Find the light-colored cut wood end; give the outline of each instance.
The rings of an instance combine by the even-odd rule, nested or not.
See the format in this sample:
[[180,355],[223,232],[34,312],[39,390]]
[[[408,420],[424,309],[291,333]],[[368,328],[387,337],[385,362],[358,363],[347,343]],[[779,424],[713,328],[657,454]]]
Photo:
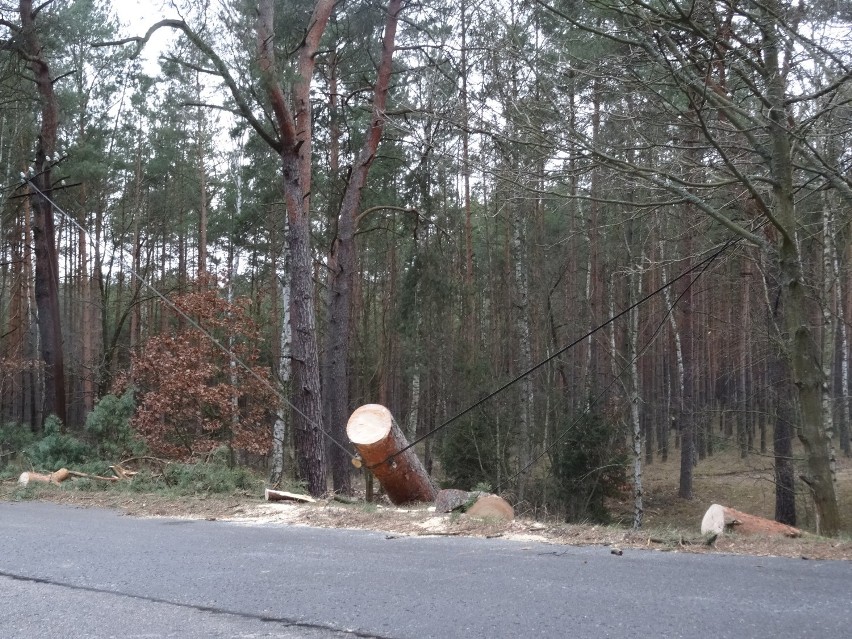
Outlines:
[[368,445],[381,441],[387,437],[393,425],[393,419],[391,413],[385,406],[378,404],[366,404],[354,411],[347,423],[347,435],[353,444]]

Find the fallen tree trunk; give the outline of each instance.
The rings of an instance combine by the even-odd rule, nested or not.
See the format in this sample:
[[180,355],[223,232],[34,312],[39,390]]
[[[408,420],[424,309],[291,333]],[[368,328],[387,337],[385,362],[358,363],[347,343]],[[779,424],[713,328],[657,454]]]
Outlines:
[[799,537],[803,534],[801,530],[772,520],[752,515],[727,507],[717,504],[712,504],[704,516],[701,526],[701,534],[711,533],[722,534],[732,531],[744,535],[781,535],[789,537]]
[[120,477],[119,476],[111,477],[101,476],[69,470],[64,467],[50,474],[44,474],[32,472],[24,472],[19,476],[18,483],[24,487],[30,483],[46,483],[59,484],[70,478],[82,478],[101,481],[115,482],[125,478],[129,478],[137,473],[132,473],[125,471],[124,476]]
[[391,502],[396,505],[414,502],[430,502],[435,499],[436,489],[417,455],[410,449],[401,452],[408,444],[405,437],[388,409],[380,404],[368,404],[358,408],[351,416],[347,424],[347,435],[357,450],[367,468],[372,471],[385,490]]
[[66,467],[49,474],[43,474],[32,472],[25,472],[20,475],[18,482],[20,485],[25,486],[32,482],[37,483],[48,483],[59,484],[71,477],[71,473]]

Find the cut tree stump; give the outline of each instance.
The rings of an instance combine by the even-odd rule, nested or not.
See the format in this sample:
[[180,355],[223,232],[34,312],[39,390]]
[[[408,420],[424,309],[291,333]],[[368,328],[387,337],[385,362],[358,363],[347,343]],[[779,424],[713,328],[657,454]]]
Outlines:
[[356,409],[350,417],[347,424],[347,435],[357,450],[365,466],[371,471],[381,484],[392,503],[398,505],[414,502],[430,502],[435,499],[436,490],[418,457],[411,449],[395,454],[408,445],[405,437],[388,409],[380,404],[367,404]]
[[781,535],[789,537],[799,537],[803,534],[801,530],[772,520],[752,515],[727,507],[713,503],[704,515],[701,525],[701,533],[706,534],[710,533],[721,534],[732,531],[744,535]]
[[503,498],[493,494],[481,494],[477,500],[466,512],[467,516],[480,519],[497,519],[505,521],[514,521],[514,511],[511,505]]

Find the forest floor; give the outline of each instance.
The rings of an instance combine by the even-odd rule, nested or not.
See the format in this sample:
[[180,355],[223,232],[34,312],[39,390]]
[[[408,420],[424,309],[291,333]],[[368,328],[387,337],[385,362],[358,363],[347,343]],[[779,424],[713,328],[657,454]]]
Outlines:
[[[253,494],[176,496],[157,492],[141,493],[125,489],[77,490],[72,480],[59,486],[39,486],[23,490],[12,481],[0,483],[0,500],[37,499],[81,507],[117,508],[129,515],[143,517],[173,517],[282,525],[298,525],[375,530],[390,536],[472,536],[567,545],[605,545],[618,554],[631,547],[676,552],[729,553],[800,558],[852,560],[852,474],[852,460],[838,459],[838,495],[846,535],[832,539],[806,534],[799,538],[773,537],[749,537],[733,534],[720,535],[712,545],[707,545],[699,530],[703,514],[711,504],[717,503],[771,519],[774,507],[771,458],[752,455],[744,460],[729,452],[715,455],[712,463],[697,465],[694,478],[694,498],[688,501],[677,498],[677,459],[654,463],[645,468],[645,517],[642,531],[629,531],[632,505],[629,501],[611,504],[612,511],[625,525],[568,524],[547,518],[537,520],[519,508],[514,522],[479,520],[456,514],[437,514],[427,506],[400,508],[360,501],[350,504],[324,499],[314,504],[270,503]],[[814,515],[804,495],[797,495],[800,528],[814,530]]]

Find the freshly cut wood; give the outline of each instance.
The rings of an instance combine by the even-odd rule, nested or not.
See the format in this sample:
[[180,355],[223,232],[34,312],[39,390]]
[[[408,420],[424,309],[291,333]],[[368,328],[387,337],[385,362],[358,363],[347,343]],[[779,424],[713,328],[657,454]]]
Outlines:
[[59,484],[66,480],[71,476],[71,472],[66,467],[49,474],[43,474],[32,472],[25,472],[20,475],[18,482],[20,485],[25,486],[32,482],[39,483],[48,483]]
[[508,521],[514,520],[514,511],[511,505],[503,498],[492,494],[482,494],[472,506],[465,513],[470,517],[482,519],[498,519]]
[[138,472],[129,470],[118,464],[109,467],[116,476],[117,478],[124,479],[130,479],[139,473]]
[[265,491],[265,499],[268,501],[292,501],[306,503],[315,503],[315,499],[308,495],[298,494],[270,489],[266,488]]
[[131,471],[127,471],[123,469],[121,475],[116,471],[116,467],[109,467],[119,476],[114,476],[108,477],[73,471],[63,468],[49,474],[43,474],[32,472],[25,472],[20,475],[18,482],[20,485],[25,486],[30,482],[59,484],[70,478],[83,478],[92,480],[114,482],[119,481],[119,479],[128,479],[138,473]]
[[744,535],[781,535],[789,537],[800,537],[803,533],[799,529],[764,518],[752,515],[727,507],[713,503],[704,515],[701,526],[701,533],[706,534],[710,533],[721,534],[732,531]]
[[347,435],[356,448],[367,468],[372,471],[385,490],[391,502],[396,505],[414,502],[430,502],[435,499],[436,490],[420,460],[412,449],[398,453],[409,444],[389,410],[384,406],[377,404],[367,404],[356,409],[350,417],[347,424]]

